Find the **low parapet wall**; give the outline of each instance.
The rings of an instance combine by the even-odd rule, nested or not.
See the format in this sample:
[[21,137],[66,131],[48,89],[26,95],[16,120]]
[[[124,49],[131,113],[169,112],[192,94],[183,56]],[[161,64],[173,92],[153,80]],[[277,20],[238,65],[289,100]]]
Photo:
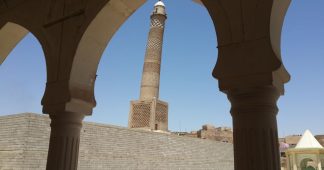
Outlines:
[[[214,141],[177,136],[172,134],[167,134],[126,128],[101,124],[84,122],[81,136],[79,158],[79,170],[132,170],[136,169],[143,170],[173,169],[180,170],[185,169],[200,170],[233,170],[233,145]],[[0,117],[0,170],[21,170],[26,169],[41,170],[45,170],[50,128],[49,124],[50,122],[48,116],[27,113]]]

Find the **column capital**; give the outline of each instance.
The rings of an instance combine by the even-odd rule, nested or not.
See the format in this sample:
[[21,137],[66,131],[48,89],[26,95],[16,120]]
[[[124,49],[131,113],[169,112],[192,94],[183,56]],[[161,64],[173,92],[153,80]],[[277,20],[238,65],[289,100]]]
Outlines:
[[280,42],[281,36],[281,31],[285,15],[291,0],[282,0],[278,1],[274,0],[262,1],[262,4],[258,1],[245,1],[223,0],[213,1],[215,0],[200,0],[207,9],[215,25],[218,43],[218,56],[217,63],[213,71],[213,76],[219,80],[219,87],[221,91],[225,91],[238,88],[242,88],[271,85],[276,86],[282,95],[284,92],[284,83],[288,82],[290,77],[281,60]]
[[59,114],[67,112],[74,113],[78,113],[86,115],[91,115],[92,113],[92,109],[96,106],[96,102],[94,98],[93,91],[85,90],[79,89],[81,88],[70,87],[69,82],[70,81],[59,81],[55,82],[47,83],[46,86],[45,93],[42,100],[43,109],[43,113],[50,114]]
[[[78,135],[80,132],[82,126],[82,122],[85,116],[85,115],[77,113],[67,112],[62,112],[64,113],[56,114],[58,113],[50,114],[51,124],[52,129],[51,133],[54,133],[60,135],[70,135],[68,136]],[[68,130],[67,131],[67,126],[70,129]]]
[[255,113],[264,112],[264,110],[266,110],[272,114],[277,114],[278,110],[276,103],[280,95],[279,91],[276,87],[272,86],[262,86],[264,87],[243,88],[239,89],[235,89],[226,91],[228,98],[231,103],[232,106],[231,111],[232,116],[236,115],[237,114],[251,114]]

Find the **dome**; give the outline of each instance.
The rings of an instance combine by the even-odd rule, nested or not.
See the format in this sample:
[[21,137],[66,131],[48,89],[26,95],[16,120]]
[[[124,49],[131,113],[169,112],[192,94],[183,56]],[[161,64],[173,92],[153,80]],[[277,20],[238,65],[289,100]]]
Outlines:
[[162,1],[158,1],[154,6],[161,6],[165,7],[165,5]]

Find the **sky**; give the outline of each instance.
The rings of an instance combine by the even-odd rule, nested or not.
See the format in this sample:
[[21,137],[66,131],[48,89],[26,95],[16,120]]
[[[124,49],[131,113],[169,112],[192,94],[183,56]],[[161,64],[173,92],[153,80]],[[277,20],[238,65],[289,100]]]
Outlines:
[[[164,0],[167,9],[168,17],[165,30],[164,38],[160,86],[160,99],[169,103],[169,130],[174,131],[188,131],[199,130],[203,124],[212,124],[216,126],[232,127],[232,120],[229,112],[230,104],[225,94],[218,90],[218,82],[210,75],[216,62],[217,56],[217,42],[213,23],[206,9],[190,0]],[[324,0],[307,1],[303,0],[293,0],[287,13],[282,32],[282,58],[285,66],[291,75],[291,81],[285,85],[285,95],[280,98],[278,102],[279,112],[277,117],[278,121],[279,135],[284,136],[294,134],[302,134],[306,129],[310,129],[313,134],[324,134],[324,28]],[[141,75],[147,38],[149,29],[150,15],[156,0],[148,0],[146,4],[139,8],[121,27],[107,46],[99,65],[95,90],[97,105],[94,109],[92,116],[87,117],[85,121],[96,122],[126,127],[128,122],[128,118],[130,101],[139,99],[139,95]],[[26,112],[41,113],[42,107],[40,102],[44,92],[46,80],[46,69],[44,56],[40,44],[32,34],[28,34],[16,47],[0,67],[0,115],[6,115]]]

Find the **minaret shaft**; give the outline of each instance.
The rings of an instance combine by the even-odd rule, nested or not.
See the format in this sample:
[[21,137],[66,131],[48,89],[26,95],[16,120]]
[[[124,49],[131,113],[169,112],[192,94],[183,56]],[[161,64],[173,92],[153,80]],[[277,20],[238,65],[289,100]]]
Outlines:
[[157,14],[153,12],[151,16],[151,26],[149,34],[148,39],[146,50],[145,59],[144,63],[142,76],[140,96],[140,100],[144,100],[156,98],[159,98],[160,71],[161,65],[162,46],[163,42],[164,26],[166,18],[166,16],[162,14]]

